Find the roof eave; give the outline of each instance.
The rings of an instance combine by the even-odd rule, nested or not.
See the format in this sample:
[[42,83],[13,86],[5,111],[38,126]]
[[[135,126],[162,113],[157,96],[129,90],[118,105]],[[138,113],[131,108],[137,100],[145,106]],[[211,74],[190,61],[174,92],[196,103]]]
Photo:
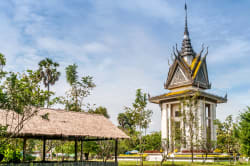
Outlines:
[[[194,91],[189,91],[191,92],[188,92],[180,94],[168,96],[165,96],[168,94],[164,94],[164,96],[162,95],[153,97],[148,100],[152,103],[159,104],[163,101],[177,98],[182,97],[186,95],[191,95],[195,93]],[[225,98],[218,96],[203,92],[202,91],[200,96],[206,97],[211,99],[215,101],[217,102],[215,103],[225,103],[227,102],[227,98]]]

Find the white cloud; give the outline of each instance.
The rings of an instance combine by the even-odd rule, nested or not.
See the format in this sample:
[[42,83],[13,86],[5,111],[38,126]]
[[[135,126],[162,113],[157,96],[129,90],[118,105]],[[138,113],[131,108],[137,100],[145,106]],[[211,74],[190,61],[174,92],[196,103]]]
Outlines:
[[239,39],[230,37],[231,38],[229,38],[212,50],[209,56],[208,61],[210,63],[221,63],[225,64],[230,63],[233,61],[241,61],[243,57],[245,57],[249,55],[250,51],[250,46],[249,48],[250,42],[250,41],[246,40]]
[[89,54],[96,53],[105,53],[110,49],[103,43],[101,43],[95,42],[83,44],[84,43],[74,43],[71,41],[67,41],[53,38],[49,37],[45,37],[43,38],[38,38],[37,41],[37,49],[45,50],[49,52],[50,52],[51,55],[55,54],[55,55],[60,57],[61,58],[65,58],[73,60],[79,60],[79,62],[86,63],[92,63],[90,62],[91,56],[90,58]]

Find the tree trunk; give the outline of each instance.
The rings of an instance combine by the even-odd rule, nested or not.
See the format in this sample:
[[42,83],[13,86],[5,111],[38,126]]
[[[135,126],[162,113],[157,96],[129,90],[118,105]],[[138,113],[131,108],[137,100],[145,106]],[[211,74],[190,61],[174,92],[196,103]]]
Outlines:
[[49,94],[50,90],[50,84],[48,82],[47,92],[48,90],[48,95],[47,104],[47,108],[49,108],[50,96],[50,92]]

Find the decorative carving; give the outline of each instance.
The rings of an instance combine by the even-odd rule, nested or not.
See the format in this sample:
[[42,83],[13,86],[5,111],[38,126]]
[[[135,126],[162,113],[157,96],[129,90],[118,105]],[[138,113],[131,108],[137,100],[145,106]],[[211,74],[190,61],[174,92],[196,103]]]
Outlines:
[[174,85],[182,83],[187,81],[187,79],[181,70],[179,66],[176,70],[172,80],[171,85]]

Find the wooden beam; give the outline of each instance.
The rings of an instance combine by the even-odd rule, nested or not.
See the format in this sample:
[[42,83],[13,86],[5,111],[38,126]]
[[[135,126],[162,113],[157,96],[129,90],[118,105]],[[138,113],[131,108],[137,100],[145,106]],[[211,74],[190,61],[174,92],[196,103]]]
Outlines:
[[43,138],[43,152],[42,161],[45,162],[46,152],[46,138]]
[[75,161],[77,161],[77,148],[78,150],[77,146],[78,147],[77,145],[78,141],[79,140],[75,139]]
[[115,142],[115,163],[118,163],[117,157],[118,145],[118,139],[116,139]]
[[[36,139],[43,140],[43,139],[45,136],[47,140],[61,140],[74,141],[76,138],[79,142],[80,140],[87,141],[97,141],[110,140],[114,140],[118,138],[105,138],[101,137],[101,138],[96,137],[94,138],[90,138],[86,139],[86,136],[78,136],[80,137],[71,136],[65,137],[67,136],[62,137],[64,136],[56,136],[40,135],[36,136],[27,134],[23,135],[18,135],[12,138],[20,138],[24,139],[22,138],[31,139]],[[122,139],[126,139],[124,138],[119,138]]]
[[83,161],[83,140],[81,140],[81,152],[80,161]]
[[25,162],[26,152],[26,138],[24,138],[23,141],[23,158],[22,162]]
[[84,141],[97,141],[110,140],[115,140],[112,138],[97,138],[95,139],[84,139]]

